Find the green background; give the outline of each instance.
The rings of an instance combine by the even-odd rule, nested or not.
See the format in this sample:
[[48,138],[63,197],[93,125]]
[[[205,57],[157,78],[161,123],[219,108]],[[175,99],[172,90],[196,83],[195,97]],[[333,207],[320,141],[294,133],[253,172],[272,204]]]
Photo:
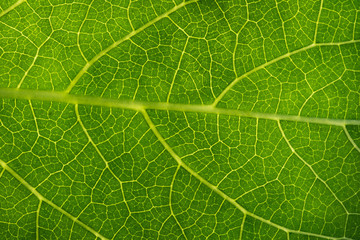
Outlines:
[[360,5],[358,0],[262,0],[136,0],[6,0],[0,2],[0,239],[360,239]]

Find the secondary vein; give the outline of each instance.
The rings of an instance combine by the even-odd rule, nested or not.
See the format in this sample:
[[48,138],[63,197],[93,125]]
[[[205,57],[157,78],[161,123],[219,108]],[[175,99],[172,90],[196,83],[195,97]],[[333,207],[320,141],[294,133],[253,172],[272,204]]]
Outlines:
[[65,91],[65,93],[69,93],[83,75],[89,68],[103,56],[107,54],[108,52],[116,47],[120,44],[129,39],[140,32],[144,30],[150,26],[154,24],[160,20],[168,16],[172,13],[181,8],[189,4],[198,1],[196,0],[190,0],[192,1],[183,2],[180,4],[174,7],[168,11],[158,16],[141,27],[131,32],[124,37],[120,39],[101,51],[88,62],[85,65],[71,82]]
[[82,222],[75,217],[46,198],[42,195],[33,187],[19,175],[10,167],[4,162],[5,161],[0,160],[0,164],[4,170],[5,169],[8,172],[24,186],[41,201],[45,202],[55,209],[69,218],[81,226],[85,229],[93,234],[97,237],[103,240],[106,240],[107,238],[103,236],[99,233]]
[[228,92],[240,81],[245,78],[261,69],[262,69],[275,63],[281,60],[296,54],[310,49],[315,47],[322,46],[330,46],[347,44],[360,42],[360,40],[353,40],[349,41],[336,43],[314,43],[305,47],[296,50],[285,54],[271,60],[263,64],[258,66],[238,77],[227,86],[219,95],[214,101],[212,105],[216,106],[226,94]]
[[182,161],[181,157],[176,154],[175,152],[162,136],[150,118],[146,111],[147,110],[141,110],[142,113],[146,121],[150,128],[163,146],[165,148],[178,164],[179,166],[183,168],[202,183],[231,204],[239,210],[246,216],[250,216],[258,220],[274,227],[287,233],[294,233],[322,238],[331,239],[345,239],[341,237],[339,238],[334,237],[326,236],[309,232],[306,232],[298,230],[293,230],[279,225],[267,219],[262,218],[262,217],[250,212],[243,207],[232,198],[226,194],[214,185],[209,182],[192,169],[186,164]]
[[4,16],[5,15],[9,12],[14,9],[18,6],[24,2],[26,2],[26,0],[20,0],[18,1],[12,5],[11,6],[0,13],[0,17]]

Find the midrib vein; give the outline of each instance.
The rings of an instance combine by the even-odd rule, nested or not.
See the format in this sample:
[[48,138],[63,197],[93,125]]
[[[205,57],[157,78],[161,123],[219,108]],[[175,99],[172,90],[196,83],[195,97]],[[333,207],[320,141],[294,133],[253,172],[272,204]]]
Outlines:
[[60,102],[71,104],[77,104],[97,106],[116,108],[129,109],[137,111],[140,111],[144,109],[165,110],[175,111],[204,113],[228,115],[274,120],[277,121],[282,120],[302,122],[339,126],[343,127],[347,125],[360,125],[360,120],[352,119],[336,119],[320,118],[291,115],[289,115],[244,111],[233,109],[218,108],[212,105],[183,104],[179,104],[159,102],[144,102],[128,100],[106,98],[90,96],[84,96],[68,94],[63,92],[24,89],[4,88],[0,88],[0,98],[22,99],[29,100],[51,101]]
[[70,219],[78,224],[88,231],[95,235],[97,237],[103,240],[107,240],[107,238],[103,236],[99,233],[85,224],[75,217],[49,200],[42,195],[33,187],[19,175],[10,167],[3,161],[1,159],[0,162],[1,167],[7,171],[25,187],[41,201],[45,202],[58,211],[66,216]]

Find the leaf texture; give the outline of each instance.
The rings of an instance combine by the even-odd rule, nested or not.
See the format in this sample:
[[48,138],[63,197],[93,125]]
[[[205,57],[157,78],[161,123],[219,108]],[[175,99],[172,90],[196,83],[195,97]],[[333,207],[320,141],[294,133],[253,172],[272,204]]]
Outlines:
[[2,239],[335,239],[360,239],[360,3],[356,0],[274,0],[264,1],[242,0],[17,0],[0,1],[0,230]]

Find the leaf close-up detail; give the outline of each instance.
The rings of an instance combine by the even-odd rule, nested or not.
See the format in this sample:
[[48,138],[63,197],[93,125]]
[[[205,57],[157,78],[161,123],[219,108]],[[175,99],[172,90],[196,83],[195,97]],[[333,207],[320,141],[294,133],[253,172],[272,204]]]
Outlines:
[[261,239],[360,239],[360,2],[355,0],[42,0],[0,0],[0,239]]

